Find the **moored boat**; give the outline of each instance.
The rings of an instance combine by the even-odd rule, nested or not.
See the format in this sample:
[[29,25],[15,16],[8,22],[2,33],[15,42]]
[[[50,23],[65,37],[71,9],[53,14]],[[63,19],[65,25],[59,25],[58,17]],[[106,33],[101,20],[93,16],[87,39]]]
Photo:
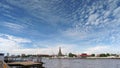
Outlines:
[[4,61],[4,54],[2,53],[0,53],[0,68],[10,68]]

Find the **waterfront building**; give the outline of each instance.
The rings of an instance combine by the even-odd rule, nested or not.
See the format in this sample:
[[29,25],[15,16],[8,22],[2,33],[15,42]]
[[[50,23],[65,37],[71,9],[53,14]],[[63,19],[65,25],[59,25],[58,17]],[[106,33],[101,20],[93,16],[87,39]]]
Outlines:
[[86,53],[83,53],[80,55],[81,58],[85,58],[91,56]]

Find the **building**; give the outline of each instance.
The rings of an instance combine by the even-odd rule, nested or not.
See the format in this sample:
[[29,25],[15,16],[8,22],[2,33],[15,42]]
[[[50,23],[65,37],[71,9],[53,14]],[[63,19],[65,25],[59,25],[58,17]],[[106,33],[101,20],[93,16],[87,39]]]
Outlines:
[[61,47],[59,47],[58,57],[59,56],[63,56],[61,49]]
[[0,60],[4,60],[4,54],[2,53],[0,53]]
[[80,55],[81,58],[85,58],[91,56],[86,53],[83,53]]

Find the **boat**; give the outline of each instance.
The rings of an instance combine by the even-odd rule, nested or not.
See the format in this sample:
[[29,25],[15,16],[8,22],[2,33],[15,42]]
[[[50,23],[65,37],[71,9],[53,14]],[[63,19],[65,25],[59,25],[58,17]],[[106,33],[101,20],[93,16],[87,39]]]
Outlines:
[[0,53],[0,68],[10,68],[4,61],[4,54],[2,53]]

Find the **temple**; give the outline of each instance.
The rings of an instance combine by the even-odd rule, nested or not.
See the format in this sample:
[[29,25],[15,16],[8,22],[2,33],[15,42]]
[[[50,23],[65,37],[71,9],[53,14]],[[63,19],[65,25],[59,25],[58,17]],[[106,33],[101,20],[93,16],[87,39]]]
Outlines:
[[61,47],[59,47],[58,57],[59,56],[63,56],[61,51]]

